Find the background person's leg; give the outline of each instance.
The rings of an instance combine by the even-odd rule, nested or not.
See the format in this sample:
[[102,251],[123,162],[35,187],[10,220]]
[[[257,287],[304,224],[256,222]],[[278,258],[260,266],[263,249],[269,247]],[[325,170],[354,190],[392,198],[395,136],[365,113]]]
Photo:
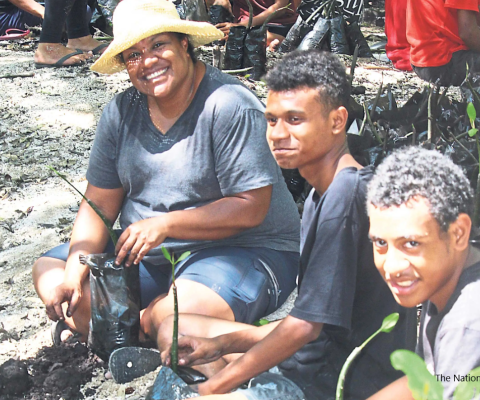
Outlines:
[[96,40],[90,35],[89,24],[91,16],[88,11],[87,0],[76,0],[72,7],[71,11],[68,15],[66,20],[68,39],[67,47],[69,48],[82,50],[87,52],[94,51],[94,55],[100,54],[105,50],[106,46],[100,49],[96,49],[103,44]]
[[[65,26],[66,20],[75,4],[75,0],[45,0],[45,17],[42,26],[42,30],[40,38],[40,42],[34,57],[34,62],[40,66],[43,64],[54,64],[63,57],[76,52],[75,48],[67,48],[61,44],[62,33]],[[91,54],[78,54],[64,61],[62,65],[75,65],[91,57]],[[84,3],[85,9],[82,13],[86,13],[86,5]],[[89,34],[87,24],[87,34]],[[79,1],[83,4],[83,0]]]

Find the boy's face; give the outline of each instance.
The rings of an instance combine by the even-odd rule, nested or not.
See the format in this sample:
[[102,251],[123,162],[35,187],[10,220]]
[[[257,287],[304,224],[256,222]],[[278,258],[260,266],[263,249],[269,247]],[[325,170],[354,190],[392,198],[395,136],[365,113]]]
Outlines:
[[454,238],[450,228],[447,232],[442,231],[438,223],[430,212],[428,202],[423,198],[409,200],[405,205],[381,209],[368,204],[370,220],[370,237],[373,243],[374,257],[376,266],[390,288],[397,302],[401,305],[407,307],[413,307],[427,300],[431,300],[438,308],[443,308],[456,285],[456,280],[452,279],[458,270],[458,258],[453,246]]
[[323,106],[318,100],[318,93],[315,89],[303,88],[301,89],[281,92],[269,91],[267,98],[267,104],[265,114],[268,123],[267,130],[267,140],[271,150],[279,166],[286,169],[301,168],[316,162],[332,148],[333,137],[332,132],[332,112],[326,114]]

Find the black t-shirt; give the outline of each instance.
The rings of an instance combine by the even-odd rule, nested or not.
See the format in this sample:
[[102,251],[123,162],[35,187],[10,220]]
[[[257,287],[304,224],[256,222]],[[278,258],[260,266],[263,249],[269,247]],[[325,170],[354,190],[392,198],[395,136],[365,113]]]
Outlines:
[[382,333],[370,342],[353,364],[347,376],[344,393],[345,399],[365,399],[400,376],[391,366],[389,356],[396,349],[414,347],[416,335],[415,322],[415,310],[408,312],[396,303],[388,287],[376,269],[373,260],[373,247],[368,238],[369,222],[366,213],[366,193],[367,185],[373,174],[373,167],[368,167],[360,170],[350,167],[340,171],[322,197],[312,190],[305,204],[302,224],[301,251],[298,296],[290,315],[300,319],[325,324],[318,339],[306,345],[290,358],[279,365],[282,373],[301,387],[308,400],[319,400],[334,399],[338,376],[344,362],[353,349],[359,345],[380,327],[384,317],[394,312],[400,312],[401,318],[394,330],[388,334]]
[[417,353],[425,360],[427,367],[432,374],[443,375],[439,379],[444,387],[444,398],[452,398],[455,388],[471,370],[480,366],[480,306],[480,262],[462,271],[454,292],[448,301],[444,309],[439,313],[435,305],[429,302],[423,305],[422,319]]

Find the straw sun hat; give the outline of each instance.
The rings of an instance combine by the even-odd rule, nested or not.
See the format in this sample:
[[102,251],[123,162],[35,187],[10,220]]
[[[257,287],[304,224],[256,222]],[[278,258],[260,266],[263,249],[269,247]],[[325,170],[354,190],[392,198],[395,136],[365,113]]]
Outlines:
[[120,53],[144,39],[153,35],[165,32],[174,32],[186,34],[194,47],[200,46],[222,38],[224,34],[209,23],[203,22],[185,21],[180,18],[173,3],[166,0],[122,0],[113,13],[113,27],[114,39],[98,60],[92,65],[91,70],[106,74],[112,74],[123,70],[125,66],[120,57]]

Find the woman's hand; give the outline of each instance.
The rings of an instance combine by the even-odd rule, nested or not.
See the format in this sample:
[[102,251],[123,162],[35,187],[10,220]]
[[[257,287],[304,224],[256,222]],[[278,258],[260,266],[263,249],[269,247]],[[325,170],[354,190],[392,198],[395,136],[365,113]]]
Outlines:
[[168,236],[167,232],[166,215],[138,221],[132,224],[123,232],[119,239],[115,249],[117,256],[115,262],[118,266],[128,256],[124,264],[128,267],[133,263],[138,264],[149,251],[163,243]]

